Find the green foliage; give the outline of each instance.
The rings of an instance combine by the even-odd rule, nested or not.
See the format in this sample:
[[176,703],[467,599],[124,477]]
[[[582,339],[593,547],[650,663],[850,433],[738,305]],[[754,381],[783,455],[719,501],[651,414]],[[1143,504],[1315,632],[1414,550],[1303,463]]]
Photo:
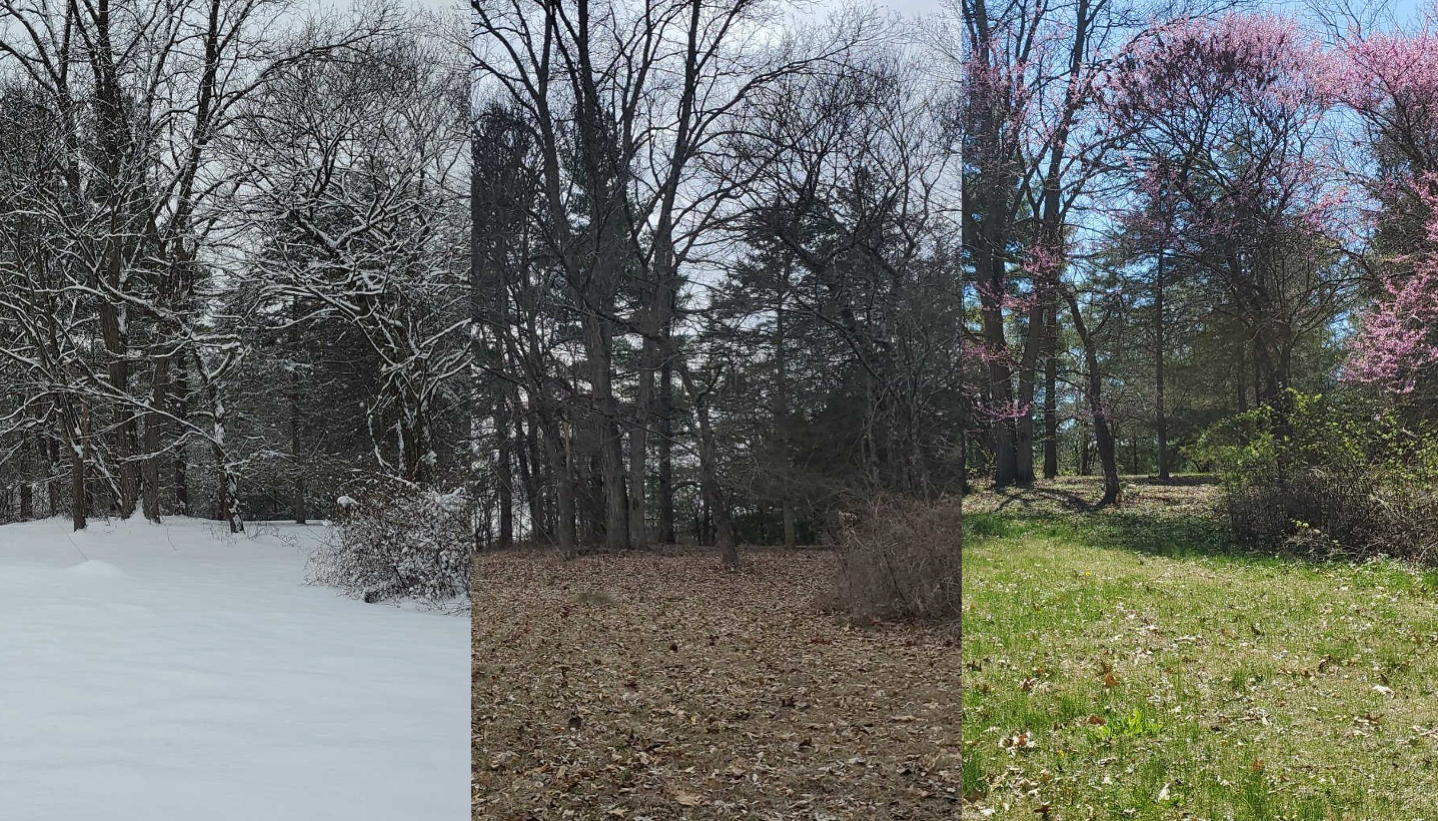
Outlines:
[[1088,732],[1091,739],[1100,742],[1116,738],[1129,739],[1158,736],[1162,727],[1155,718],[1142,708],[1134,707],[1129,713],[1120,718],[1098,725],[1090,726]]
[[1380,552],[1408,558],[1426,558],[1438,540],[1438,503],[1432,489],[1438,485],[1438,439],[1430,432],[1416,431],[1404,425],[1393,411],[1358,398],[1308,394],[1289,390],[1276,402],[1224,420],[1205,430],[1189,453],[1191,458],[1214,469],[1222,477],[1224,502],[1234,533],[1243,540],[1281,546],[1324,557],[1360,558]]

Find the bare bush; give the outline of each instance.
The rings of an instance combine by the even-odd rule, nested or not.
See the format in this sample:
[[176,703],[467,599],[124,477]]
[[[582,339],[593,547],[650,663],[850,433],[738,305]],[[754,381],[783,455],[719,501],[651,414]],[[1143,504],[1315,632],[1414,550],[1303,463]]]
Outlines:
[[393,481],[375,482],[352,496],[341,497],[331,537],[310,559],[310,581],[332,586],[370,602],[392,599],[411,599],[434,604],[469,595],[469,574],[471,550],[467,501],[460,490],[444,492]]
[[838,528],[837,544],[840,563],[833,606],[861,618],[908,619],[944,619],[958,616],[960,604],[960,551],[961,533],[960,508],[956,499],[924,502],[883,498],[870,501],[858,514],[845,514]]

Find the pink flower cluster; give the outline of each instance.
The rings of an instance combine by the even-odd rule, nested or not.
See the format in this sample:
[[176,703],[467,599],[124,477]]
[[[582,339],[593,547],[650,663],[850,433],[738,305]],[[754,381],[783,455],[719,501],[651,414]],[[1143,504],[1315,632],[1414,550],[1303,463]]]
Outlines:
[[[1412,393],[1425,369],[1438,362],[1438,289],[1438,253],[1429,250],[1401,258],[1412,265],[1412,272],[1401,277],[1385,273],[1382,284],[1387,298],[1380,301],[1361,318],[1359,333],[1353,343],[1344,377],[1350,381],[1374,384],[1398,394]],[[1438,248],[1438,197],[1424,192],[1423,199],[1430,210],[1427,232],[1429,243]],[[1438,185],[1438,180],[1429,175],[1429,181]]]
[[1405,194],[1416,198],[1427,212],[1427,245],[1397,259],[1411,269],[1400,274],[1389,271],[1380,276],[1384,297],[1361,318],[1359,332],[1353,341],[1344,376],[1349,381],[1373,384],[1399,395],[1413,392],[1429,367],[1438,363],[1438,74],[1438,21],[1432,8],[1416,33],[1379,33],[1345,42],[1321,80],[1323,91],[1355,113],[1364,122],[1373,138],[1382,138],[1406,159],[1406,167],[1388,178],[1375,181],[1374,190],[1392,201]]

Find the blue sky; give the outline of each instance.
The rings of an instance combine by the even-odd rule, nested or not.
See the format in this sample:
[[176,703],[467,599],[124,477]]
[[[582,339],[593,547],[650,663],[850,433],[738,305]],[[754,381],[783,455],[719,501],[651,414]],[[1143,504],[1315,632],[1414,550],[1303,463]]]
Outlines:
[[1394,5],[1395,16],[1397,16],[1401,19],[1407,18],[1411,20],[1415,20],[1419,18],[1423,9],[1427,8],[1431,5],[1427,1],[1421,2],[1418,0],[1397,0]]
[[[946,5],[945,0],[874,0],[874,5],[885,7],[906,15],[918,15],[934,13]],[[1422,10],[1430,5],[1430,0],[1391,0],[1391,7],[1394,17],[1403,22],[1416,21],[1421,15]],[[1274,7],[1286,6],[1291,8],[1302,3],[1296,2],[1272,3]]]

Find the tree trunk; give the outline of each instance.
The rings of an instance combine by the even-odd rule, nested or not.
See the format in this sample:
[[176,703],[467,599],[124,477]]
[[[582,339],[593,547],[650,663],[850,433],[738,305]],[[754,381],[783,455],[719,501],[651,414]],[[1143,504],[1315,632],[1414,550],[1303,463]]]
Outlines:
[[[140,480],[137,458],[136,416],[124,400],[116,400],[112,411],[120,417],[113,430],[113,445],[120,470],[120,497],[116,501],[118,515],[124,520],[133,515],[138,501]],[[106,371],[111,388],[119,395],[129,395],[129,370],[127,357],[127,343],[121,329],[120,308],[106,304],[101,306],[100,315],[104,341],[110,360]]]
[[971,489],[968,476],[968,460],[969,438],[968,432],[964,423],[964,416],[961,411],[959,431],[959,451],[958,455],[959,465],[959,491],[961,496],[970,493]]
[[1167,481],[1170,477],[1168,451],[1165,402],[1164,391],[1165,387],[1164,374],[1165,347],[1164,334],[1165,327],[1164,316],[1164,251],[1160,248],[1156,267],[1155,290],[1155,337],[1156,341],[1155,370],[1156,383],[1155,402],[1156,424],[1158,444],[1158,478]]
[[618,414],[612,386],[612,341],[607,320],[588,313],[583,320],[586,354],[589,359],[594,403],[595,425],[604,497],[604,523],[605,546],[610,549],[622,549],[628,546],[628,507],[625,489],[625,477],[622,436],[618,427]]
[[1044,460],[1043,475],[1045,479],[1055,479],[1058,471],[1057,439],[1058,433],[1057,401],[1057,311],[1051,294],[1046,312],[1044,354],[1045,368],[1044,429]]
[[31,480],[36,461],[34,451],[34,438],[23,434],[24,438],[22,442],[19,499],[19,515],[22,521],[28,521],[34,519],[33,498],[33,486]]
[[554,429],[545,440],[556,490],[556,535],[560,551],[567,556],[572,554],[577,544],[575,491],[573,463],[573,450],[568,421],[561,420],[554,424]]
[[228,463],[222,440],[212,444],[212,450],[216,463],[216,474],[219,497],[218,517],[226,522],[232,535],[244,532],[243,521],[241,517],[237,478]]
[[[1006,361],[1008,352],[1003,323],[1002,304],[1007,288],[1005,261],[1001,249],[993,246],[1001,240],[986,236],[985,250],[978,291],[980,296],[983,338],[987,365],[991,410],[995,413],[992,428],[995,463],[995,486],[1001,488],[1014,484],[1018,471],[1016,444],[1017,432],[1012,414],[1013,394],[1010,369]],[[1003,236],[1002,227],[996,226],[990,231],[986,217],[986,235],[992,233]],[[1004,205],[1000,202],[993,205],[1001,209]],[[1003,222],[1002,215],[994,223]],[[986,216],[994,211],[986,210]]]
[[1242,413],[1247,412],[1248,406],[1244,372],[1245,368],[1244,355],[1241,346],[1238,353],[1238,362],[1237,367],[1233,371],[1237,388],[1237,412]]
[[702,489],[713,524],[715,539],[720,549],[724,566],[732,571],[739,568],[739,560],[735,536],[726,495],[718,478],[717,451],[710,420],[708,402],[708,394],[712,386],[708,386],[702,391],[696,387],[686,367],[681,366],[680,375],[690,396],[698,423],[700,438],[700,464]]
[[77,429],[70,445],[71,467],[71,507],[73,530],[77,531],[85,529],[86,525],[87,502],[85,472],[85,460],[83,444]]
[[[1069,134],[1081,106],[1081,77],[1088,54],[1087,43],[1095,19],[1089,0],[1077,0],[1069,52],[1068,83],[1048,159],[1048,168],[1043,179],[1040,237],[1040,247],[1050,256],[1037,271],[1034,286],[1035,305],[1030,314],[1030,335],[1040,333],[1039,341],[1046,350],[1046,375],[1045,424],[1046,442],[1051,441],[1057,426],[1051,402],[1056,377],[1052,375],[1053,353],[1057,311],[1054,307],[1055,292],[1060,286],[1061,265],[1064,257],[1063,215],[1063,171]],[[1020,373],[1021,391],[1020,401],[1025,407],[1023,425],[1032,431],[1032,404],[1036,345],[1026,345],[1024,366]],[[1033,481],[1031,432],[1026,446],[1021,429],[1019,449],[1019,482]],[[1046,444],[1044,474],[1047,479],[1056,475],[1056,451],[1051,464],[1049,457],[1050,449]]]
[[1262,377],[1260,343],[1255,335],[1253,346],[1253,368],[1254,402],[1256,406],[1263,404],[1264,396]]
[[217,486],[217,506],[215,518],[227,522],[231,533],[244,532],[238,496],[238,479],[227,459],[226,444],[227,429],[226,425],[227,413],[219,385],[215,381],[218,374],[209,374],[197,345],[191,351],[210,410],[212,429],[210,440],[215,465]]
[[[173,469],[176,510],[177,515],[188,515],[190,507],[188,491],[186,447],[177,444]],[[174,413],[179,420],[188,420],[188,390],[187,366],[182,358],[176,370],[173,382]]]
[[[627,438],[628,452],[627,475],[627,506],[625,518],[628,526],[627,539],[628,546],[632,548],[644,547],[648,542],[646,529],[647,463],[647,426],[651,419],[647,406],[652,403],[653,383],[653,374],[639,373],[638,378],[640,385],[636,402],[636,418],[643,420],[631,427]],[[641,404],[645,406],[645,411],[637,408]]]
[[667,358],[661,369],[660,388],[659,493],[659,541],[664,544],[676,544],[675,511],[672,449],[674,408],[673,403],[672,362]]
[[1075,328],[1084,351],[1087,370],[1088,405],[1093,419],[1098,452],[1104,475],[1104,494],[1098,506],[1106,506],[1117,501],[1120,488],[1115,453],[1115,443],[1109,427],[1102,401],[1102,379],[1095,346],[1087,331],[1076,299],[1072,293],[1066,294]]
[[58,439],[50,435],[45,435],[43,444],[47,451],[49,471],[46,484],[47,488],[48,514],[52,516],[58,516],[61,508],[62,490],[60,482],[60,447]]
[[[143,481],[143,514],[147,520],[156,523],[161,522],[160,503],[160,479],[164,457],[161,446],[161,436],[164,424],[162,415],[155,409],[146,414],[144,430],[144,441],[145,447]],[[154,409],[162,408],[169,394],[170,357],[166,356],[156,356],[153,362],[153,374],[151,404]]]
[[[786,263],[780,271],[779,283],[780,287],[775,306],[775,348],[776,380],[775,391],[776,403],[772,422],[777,430],[781,464],[787,475],[791,468],[791,447],[789,425],[787,318],[785,302],[790,282],[790,269]],[[783,482],[781,486],[783,541],[784,548],[792,550],[796,547],[796,531],[791,489],[788,482]]]
[[[1036,295],[1028,315],[1028,328],[1019,369],[1019,384],[1018,405],[1021,413],[1015,421],[1015,483],[1024,486],[1031,485],[1035,478],[1033,441],[1034,425],[1033,407],[1036,390],[1038,354],[1046,333],[1044,325],[1043,297]],[[1035,290],[1046,289],[1041,283],[1035,282]]]
[[[289,440],[291,461],[294,473],[291,490],[291,513],[296,524],[307,524],[305,470],[302,454],[301,429],[301,411],[302,388],[298,369],[292,360],[289,370]],[[288,333],[292,357],[298,355],[300,342],[298,329],[299,313],[298,298],[291,300],[291,323]]]
[[511,440],[507,414],[504,408],[505,403],[501,400],[497,405],[494,422],[498,439],[497,486],[499,507],[499,524],[498,547],[506,549],[512,546],[514,541],[514,509],[513,472],[511,462]]
[[[530,414],[526,422],[520,421],[522,432],[516,439],[521,445],[518,449],[520,476],[530,515],[530,539],[536,542],[553,537],[553,530],[549,528],[550,514],[546,506],[547,496],[541,489],[547,487],[539,458],[536,414]],[[512,407],[520,407],[518,400],[512,396]]]

